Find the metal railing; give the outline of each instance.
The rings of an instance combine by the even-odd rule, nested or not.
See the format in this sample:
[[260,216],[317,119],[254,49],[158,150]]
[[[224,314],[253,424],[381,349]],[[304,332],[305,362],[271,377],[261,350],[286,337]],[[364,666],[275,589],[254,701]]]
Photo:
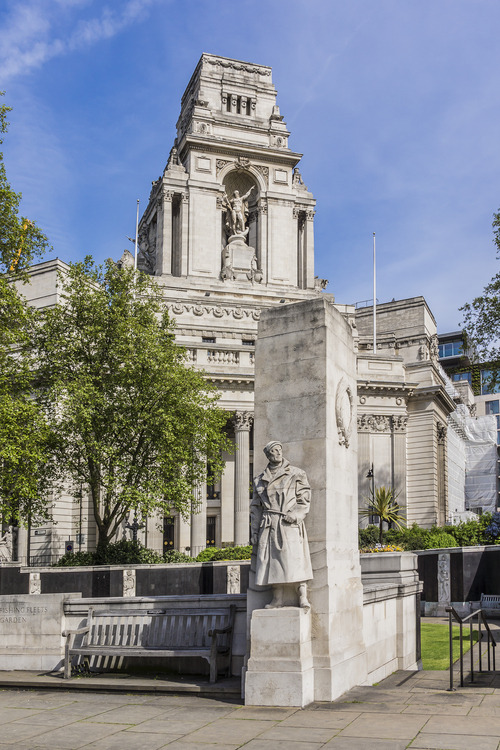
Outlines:
[[460,650],[459,664],[460,674],[460,687],[464,687],[464,654],[463,650],[464,646],[463,639],[464,639],[463,628],[464,624],[469,624],[470,653],[470,682],[474,683],[474,646],[473,627],[475,619],[478,627],[478,638],[477,643],[479,648],[478,671],[483,672],[482,663],[482,640],[483,636],[482,625],[486,634],[487,646],[487,671],[492,671],[490,666],[493,666],[493,671],[496,671],[495,660],[495,652],[496,644],[493,634],[485,617],[481,608],[462,618],[452,606],[445,608],[449,618],[449,651],[450,665],[449,669],[450,677],[450,682],[449,691],[453,691],[453,669],[454,665],[453,656],[453,619],[459,624],[460,634],[459,632]]

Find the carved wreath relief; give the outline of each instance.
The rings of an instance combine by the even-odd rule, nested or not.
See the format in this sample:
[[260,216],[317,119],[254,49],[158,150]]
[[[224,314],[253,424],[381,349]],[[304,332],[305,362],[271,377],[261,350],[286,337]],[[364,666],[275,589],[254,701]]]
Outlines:
[[339,444],[348,448],[353,424],[353,395],[351,389],[343,377],[337,387],[335,405],[335,410],[337,427],[339,440]]

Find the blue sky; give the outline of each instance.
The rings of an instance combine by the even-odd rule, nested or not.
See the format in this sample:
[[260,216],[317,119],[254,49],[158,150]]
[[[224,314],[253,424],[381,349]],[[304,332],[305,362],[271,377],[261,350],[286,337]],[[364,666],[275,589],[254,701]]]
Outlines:
[[372,297],[372,232],[377,236],[377,296],[380,302],[424,294],[442,332],[457,329],[461,316],[457,307],[478,294],[497,268],[491,228],[492,213],[500,208],[500,3],[496,0],[266,0],[181,0],[2,0],[0,7],[0,89],[6,90],[5,103],[13,107],[4,149],[8,177],[13,187],[23,193],[22,213],[34,219],[48,235],[58,257],[70,262],[90,253],[99,260],[119,257],[135,230],[136,199],[145,209],[152,181],[161,174],[173,142],[182,93],[203,51],[272,66],[280,109],[291,132],[290,147],[304,154],[300,172],[316,199],[316,274],[328,279],[338,302],[351,303]]

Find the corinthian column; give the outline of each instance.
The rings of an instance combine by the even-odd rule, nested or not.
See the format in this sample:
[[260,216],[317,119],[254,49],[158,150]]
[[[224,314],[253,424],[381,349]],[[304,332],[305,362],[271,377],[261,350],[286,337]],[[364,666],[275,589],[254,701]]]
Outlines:
[[206,546],[207,503],[206,485],[201,483],[194,488],[194,494],[193,511],[191,515],[191,550],[190,554],[194,557],[199,554]]
[[236,448],[235,463],[235,478],[234,541],[235,545],[247,545],[249,541],[249,489],[250,485],[249,456],[249,434],[253,421],[253,414],[249,412],[236,412],[233,418]]

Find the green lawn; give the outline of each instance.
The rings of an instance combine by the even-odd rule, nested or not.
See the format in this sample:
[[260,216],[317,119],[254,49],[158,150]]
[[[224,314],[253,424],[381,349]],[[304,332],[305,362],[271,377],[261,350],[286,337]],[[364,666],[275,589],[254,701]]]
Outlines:
[[[449,668],[449,628],[448,624],[442,623],[421,623],[421,639],[422,665],[424,670],[445,670]],[[453,626],[453,655],[454,661],[458,660],[460,653],[459,638],[460,626]],[[470,645],[469,628],[464,626],[463,631],[464,637],[463,641],[465,654],[469,649]],[[473,634],[474,642],[478,641],[478,631],[474,629]]]

